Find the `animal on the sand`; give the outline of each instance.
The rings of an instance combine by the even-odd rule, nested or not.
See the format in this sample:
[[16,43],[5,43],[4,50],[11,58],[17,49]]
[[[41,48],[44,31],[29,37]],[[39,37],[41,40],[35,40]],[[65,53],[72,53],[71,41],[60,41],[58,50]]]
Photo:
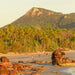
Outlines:
[[10,62],[8,58],[6,57],[1,57],[0,60],[2,62]]

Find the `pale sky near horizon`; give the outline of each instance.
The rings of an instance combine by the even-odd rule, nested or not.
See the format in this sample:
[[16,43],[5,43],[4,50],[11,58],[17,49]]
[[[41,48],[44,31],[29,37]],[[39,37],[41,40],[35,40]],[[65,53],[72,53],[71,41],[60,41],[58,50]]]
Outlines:
[[53,11],[65,13],[65,14],[70,13],[75,13],[75,0],[0,0],[0,27],[1,27],[5,25],[9,24],[17,19],[22,16],[30,9],[33,7],[38,7],[48,9]]

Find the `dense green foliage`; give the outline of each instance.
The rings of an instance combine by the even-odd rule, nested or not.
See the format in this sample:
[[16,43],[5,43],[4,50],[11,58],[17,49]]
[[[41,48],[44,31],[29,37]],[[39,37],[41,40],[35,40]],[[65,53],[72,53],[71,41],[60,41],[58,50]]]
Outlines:
[[73,28],[75,27],[75,13],[68,14],[64,14],[55,12],[41,8],[33,8],[31,9],[23,16],[12,23],[12,25],[17,26],[15,27],[19,26],[23,26],[22,27],[24,26],[28,26],[32,25],[36,26],[40,25],[39,26],[49,25],[53,27],[66,28],[68,29]]
[[19,27],[15,27],[11,25],[6,26],[4,29],[0,29],[0,52],[4,53],[9,52],[30,52],[45,51],[50,51],[56,49],[58,47],[66,48],[75,49],[75,29],[71,29],[67,30],[68,29],[53,28],[49,26],[46,25],[42,27],[32,26]]

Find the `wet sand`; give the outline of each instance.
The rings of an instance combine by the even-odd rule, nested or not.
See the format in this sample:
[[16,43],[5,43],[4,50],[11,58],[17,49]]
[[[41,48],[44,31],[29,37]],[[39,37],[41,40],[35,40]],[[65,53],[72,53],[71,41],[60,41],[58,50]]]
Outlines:
[[[65,72],[67,68],[68,69],[72,67],[61,67],[53,66],[51,63],[47,64],[40,64],[32,63],[32,61],[36,60],[40,61],[44,61],[51,60],[51,53],[52,55],[51,51],[50,53],[47,54],[49,55],[43,54],[42,53],[40,57],[39,54],[37,54],[25,55],[27,54],[23,55],[25,54],[21,55],[11,56],[7,56],[10,60],[12,62],[24,61],[24,64],[31,64],[35,66],[35,67],[40,66],[45,66],[46,67],[45,72],[40,72],[41,75],[72,75],[69,73],[63,72],[65,69]],[[64,53],[66,53],[66,57],[67,55],[70,59],[74,59],[75,61],[75,51],[68,51]],[[25,74],[27,73],[23,74],[24,75],[32,75],[30,74]],[[56,72],[52,72],[52,71],[56,71]],[[55,73],[57,72],[61,72],[59,73]]]

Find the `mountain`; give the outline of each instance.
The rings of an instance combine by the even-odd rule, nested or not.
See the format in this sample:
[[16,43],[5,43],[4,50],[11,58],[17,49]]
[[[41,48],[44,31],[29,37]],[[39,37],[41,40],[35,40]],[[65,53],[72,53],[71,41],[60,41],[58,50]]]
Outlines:
[[33,25],[36,26],[40,26],[49,25],[53,27],[68,28],[66,29],[73,28],[75,27],[75,13],[68,14],[64,14],[56,12],[49,10],[46,9],[33,7],[32,9],[31,9],[24,15],[12,23],[11,24],[15,26],[22,26],[22,27],[26,25],[27,26]]

